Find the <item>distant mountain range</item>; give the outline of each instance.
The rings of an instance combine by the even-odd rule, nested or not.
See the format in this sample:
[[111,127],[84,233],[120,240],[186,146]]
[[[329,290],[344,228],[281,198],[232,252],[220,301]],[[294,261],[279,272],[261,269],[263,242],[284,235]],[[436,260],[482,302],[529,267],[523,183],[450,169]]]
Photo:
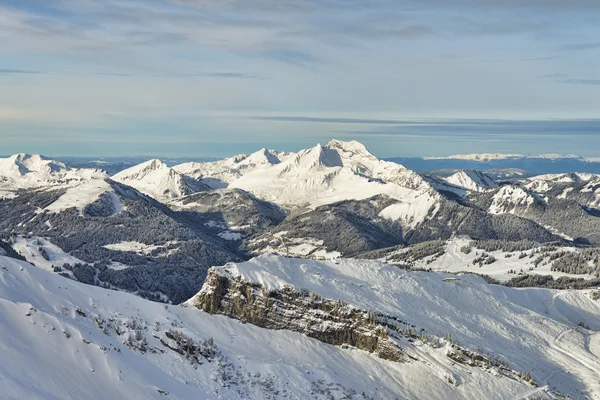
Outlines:
[[[555,173],[581,172],[596,173],[600,174],[600,157],[584,157],[566,154],[518,154],[482,153],[480,154],[460,154],[443,157],[389,157],[382,160],[395,162],[415,171],[433,171],[450,170],[452,174],[458,170],[467,169],[483,170],[496,178]],[[158,157],[137,156],[133,157],[59,157],[55,159],[72,168],[84,168],[101,169],[112,175],[129,168],[157,158]],[[179,166],[188,170],[198,164],[215,161],[219,161],[219,158],[209,157],[172,157],[159,159],[161,162],[170,167]],[[227,159],[233,161],[237,157],[247,157],[243,155],[239,155]],[[271,151],[263,148],[263,153]],[[253,154],[258,157],[258,152]]]
[[[600,158],[588,158],[575,155],[545,154],[478,154],[454,155],[447,157],[400,157],[386,158],[386,160],[396,162],[416,171],[428,171],[448,169],[456,170],[467,169],[490,170],[493,175],[508,177],[522,175],[557,174],[577,171],[582,172],[600,174]],[[518,173],[513,174],[511,170]]]

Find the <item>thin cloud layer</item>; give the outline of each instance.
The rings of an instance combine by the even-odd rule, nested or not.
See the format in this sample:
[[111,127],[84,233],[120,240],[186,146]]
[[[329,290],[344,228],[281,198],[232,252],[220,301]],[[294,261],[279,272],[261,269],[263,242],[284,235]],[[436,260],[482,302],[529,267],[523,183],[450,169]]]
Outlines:
[[[442,145],[431,138],[437,135],[477,141],[478,131],[484,147],[492,134],[520,146],[518,135],[573,134],[589,139],[598,133],[594,126],[600,99],[594,91],[598,84],[600,28],[594,18],[600,2],[581,0],[448,0],[401,1],[389,0],[116,0],[94,1],[66,0],[5,0],[0,7],[0,101],[1,139],[15,150],[27,150],[25,136],[39,139],[60,134],[67,149],[71,139],[100,143],[122,143],[123,151],[135,150],[133,142],[164,143],[166,134],[172,143],[199,143],[206,141],[240,144],[233,152],[245,151],[243,143],[275,143],[300,145],[339,134],[361,138],[406,138],[434,148]],[[402,153],[408,146],[389,142],[384,150]],[[577,122],[545,125],[551,119]],[[444,144],[444,151],[461,152],[450,144]],[[193,152],[199,145],[180,150]],[[528,120],[532,123],[503,122]]]

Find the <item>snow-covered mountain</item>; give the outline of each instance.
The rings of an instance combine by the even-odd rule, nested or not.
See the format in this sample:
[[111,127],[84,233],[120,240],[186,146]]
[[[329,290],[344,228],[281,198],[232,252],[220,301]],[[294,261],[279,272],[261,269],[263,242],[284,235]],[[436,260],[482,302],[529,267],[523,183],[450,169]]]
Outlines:
[[112,179],[135,188],[144,193],[158,200],[168,200],[181,197],[189,194],[210,189],[205,185],[200,183],[186,177],[157,159],[153,159],[122,171],[112,176]]
[[470,197],[477,205],[486,209],[493,214],[503,214],[510,213],[534,221],[567,239],[579,241],[583,243],[600,243],[600,235],[598,230],[600,226],[600,177],[594,174],[586,173],[570,173],[566,174],[550,174],[536,176],[519,180],[513,180],[511,184],[504,185]]
[[107,177],[106,173],[98,169],[87,169],[69,168],[63,163],[49,159],[39,155],[20,154],[16,154],[7,158],[0,158],[0,197],[2,197],[1,192],[6,192],[21,189],[36,188],[54,186],[69,186],[94,179],[102,179]]
[[424,159],[433,160],[449,159],[460,160],[466,160],[483,162],[487,162],[497,160],[522,159],[545,159],[549,160],[570,159],[575,159],[586,160],[585,158],[571,154],[514,154],[492,153],[476,153],[472,154],[459,154],[446,157],[424,157]]
[[[581,395],[581,391],[591,398],[600,397],[600,368],[598,332],[600,328],[600,304],[588,291],[556,291],[541,289],[521,290],[486,284],[483,279],[472,275],[456,276],[432,273],[406,271],[374,261],[341,260],[333,261],[314,261],[262,256],[244,263],[231,264],[211,270],[202,291],[187,303],[212,313],[227,315],[259,326],[274,327],[284,324],[291,330],[297,329],[313,337],[329,340],[343,335],[346,330],[344,323],[352,311],[338,312],[329,309],[327,300],[338,301],[337,310],[347,308],[377,313],[375,319],[387,326],[388,333],[374,347],[373,353],[385,358],[389,353],[381,355],[379,346],[398,346],[408,359],[426,363],[433,371],[426,377],[434,382],[436,378],[450,374],[458,385],[456,395],[462,398],[530,398],[551,396],[541,388],[557,390],[572,396]],[[483,382],[474,367],[452,373],[427,345],[419,346],[403,333],[410,326],[424,338],[430,335],[441,337],[448,335],[465,349],[471,349],[506,362],[510,369],[529,371],[539,388],[517,389],[508,396],[500,387],[495,395],[471,392]],[[369,326],[355,319],[356,339]],[[422,395],[416,398],[440,398],[440,394]],[[583,323],[587,328],[574,328],[583,319],[591,321]],[[273,300],[280,312],[270,312]],[[370,347],[357,339],[356,347]],[[302,299],[296,303],[297,290]],[[320,326],[320,318],[329,322]],[[294,329],[294,320],[299,326]]]
[[457,155],[446,157],[412,157],[394,157],[386,160],[397,162],[413,170],[430,172],[436,170],[451,169],[455,170],[466,169],[483,170],[490,175],[500,177],[506,173],[496,174],[496,170],[522,170],[517,175],[509,174],[510,176],[523,175],[530,176],[544,174],[561,174],[575,171],[600,174],[600,158],[584,157],[573,155],[547,154],[492,154],[477,154]]
[[491,177],[480,171],[474,170],[461,170],[445,179],[448,183],[465,189],[471,191],[482,191],[491,188],[497,187],[498,185]]
[[413,226],[427,218],[439,195],[427,182],[416,173],[397,164],[379,160],[374,156],[360,143],[333,140],[324,146],[320,145],[299,152],[276,164],[259,167],[231,182],[229,186],[244,189],[264,199],[289,208],[308,207],[312,208],[345,200],[359,200],[383,194],[398,201],[380,213],[384,217],[402,221],[409,225]]
[[247,173],[259,168],[275,165],[292,156],[293,153],[278,152],[264,148],[249,155],[239,155],[219,161],[199,163],[195,162],[180,164],[174,167],[175,170],[183,174],[199,181],[215,189],[224,188],[230,183]]
[[[0,398],[61,399],[201,398],[256,399],[303,398],[326,399],[408,399],[557,398],[559,393],[597,398],[600,367],[597,354],[600,305],[585,292],[510,289],[488,285],[478,277],[404,271],[373,261],[314,262],[269,256],[216,269],[197,296],[182,307],[157,304],[132,295],[84,285],[13,259],[0,256],[0,358],[11,363],[0,363],[3,388]],[[268,326],[292,318],[310,322],[304,332],[297,332],[291,323],[288,328],[272,329]],[[258,313],[263,302],[279,302],[269,313]],[[244,299],[251,303],[242,309],[227,306]],[[226,284],[226,291],[210,291],[215,282]],[[254,288],[241,297],[236,293],[249,285]],[[585,320],[586,327],[574,328],[580,319]],[[217,294],[219,303],[205,302]]]

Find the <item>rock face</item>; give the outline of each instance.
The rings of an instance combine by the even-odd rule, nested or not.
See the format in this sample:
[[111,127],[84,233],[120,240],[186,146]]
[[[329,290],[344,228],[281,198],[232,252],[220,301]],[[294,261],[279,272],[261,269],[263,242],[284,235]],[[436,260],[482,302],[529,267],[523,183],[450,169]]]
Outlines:
[[301,333],[325,343],[339,346],[347,345],[371,352],[383,359],[399,362],[406,362],[406,355],[395,342],[390,339],[386,328],[379,324],[377,314],[369,311],[362,310],[338,300],[325,299],[318,295],[307,290],[286,287],[280,290],[267,290],[259,284],[245,281],[241,278],[228,275],[226,271],[211,268],[201,291],[188,303],[211,314],[222,314],[263,328],[279,330],[284,329]]

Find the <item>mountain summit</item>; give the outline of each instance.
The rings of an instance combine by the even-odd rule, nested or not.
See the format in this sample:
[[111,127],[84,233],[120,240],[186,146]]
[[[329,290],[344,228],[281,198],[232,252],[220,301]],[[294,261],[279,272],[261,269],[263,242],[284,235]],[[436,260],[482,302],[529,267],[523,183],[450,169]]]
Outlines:
[[112,177],[112,179],[135,188],[144,193],[158,200],[167,200],[181,197],[193,193],[207,189],[205,185],[200,184],[184,176],[158,159],[153,159],[143,163],[122,171]]

